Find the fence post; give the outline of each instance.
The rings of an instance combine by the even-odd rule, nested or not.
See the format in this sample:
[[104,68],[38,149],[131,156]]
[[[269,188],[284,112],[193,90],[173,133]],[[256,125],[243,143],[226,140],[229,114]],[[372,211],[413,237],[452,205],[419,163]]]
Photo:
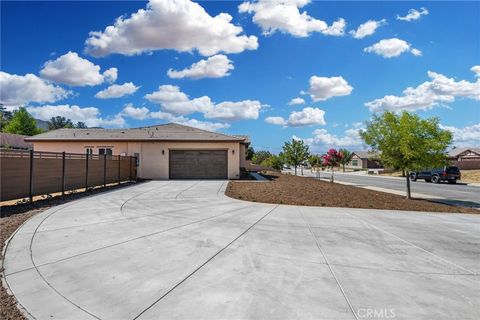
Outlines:
[[65,161],[66,156],[65,152],[66,151],[62,152],[62,196],[66,195],[65,194],[65,169],[66,159]]
[[121,157],[122,156],[118,155],[118,184],[120,184],[120,171]]
[[105,153],[104,156],[104,178],[103,176],[104,183],[104,187],[106,187],[106,166],[107,160],[106,162],[107,157]]
[[88,189],[88,170],[89,168],[88,163],[89,165],[88,160],[89,156],[88,154],[88,150],[85,156],[86,156],[86,169],[85,184],[85,191],[89,190]]
[[29,184],[30,182],[29,189],[29,198],[30,202],[33,202],[33,169],[34,153],[33,149],[31,150],[30,151],[30,179]]

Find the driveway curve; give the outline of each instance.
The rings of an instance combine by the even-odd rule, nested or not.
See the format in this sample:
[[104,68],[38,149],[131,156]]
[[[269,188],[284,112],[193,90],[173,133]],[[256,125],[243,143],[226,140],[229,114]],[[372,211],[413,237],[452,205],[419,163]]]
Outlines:
[[279,319],[359,319],[377,317],[403,319],[480,319],[480,219],[478,215],[438,214],[377,210],[288,206],[246,202],[229,198],[223,194],[228,181],[153,181],[88,197],[52,208],[32,218],[19,228],[6,247],[4,266],[5,284],[16,297],[26,315],[34,319]]

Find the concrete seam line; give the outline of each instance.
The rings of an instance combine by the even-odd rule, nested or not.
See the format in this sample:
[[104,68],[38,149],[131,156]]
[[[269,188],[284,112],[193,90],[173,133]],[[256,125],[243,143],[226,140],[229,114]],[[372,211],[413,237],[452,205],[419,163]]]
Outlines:
[[138,319],[138,318],[173,291],[197,272],[211,261],[230,246],[236,241],[243,236],[272,212],[280,205],[274,205],[276,206],[269,210],[266,214],[261,217],[249,227],[246,229],[230,242],[216,253],[195,269],[183,279],[171,288],[159,298],[150,305],[136,316],[132,319],[134,320]]
[[177,198],[183,193],[189,190],[195,186],[199,184],[200,184],[201,181],[198,181],[198,182],[191,185],[187,188],[180,192],[175,196],[175,199],[179,199]]
[[403,239],[396,235],[383,229],[361,219],[350,214],[346,212],[345,211],[346,214],[351,216],[365,224],[370,226],[378,230],[396,238],[405,243],[416,248],[429,254],[436,258],[445,262],[451,265],[468,272],[473,275],[477,275],[477,273],[471,270],[465,268],[455,263],[450,261],[427,250],[408,241]]
[[315,242],[317,247],[321,253],[324,259],[326,264],[335,280],[342,294],[348,305],[356,320],[359,320],[355,311],[342,286],[335,273],[333,269],[333,268],[329,262],[327,257],[313,232],[310,225],[305,218],[300,208],[298,208],[298,210],[303,220]]
[[148,191],[141,192],[129,198],[121,205],[120,209],[120,213],[123,215],[124,215],[123,210],[123,208],[127,202],[128,203],[131,200],[139,196],[150,192],[156,190],[163,188],[165,186],[170,185],[168,184],[172,182],[168,182],[160,186],[157,186],[153,188],[146,190]]
[[225,183],[225,181],[223,182],[222,183],[220,187],[217,192],[217,196],[218,198],[219,194],[223,187]]

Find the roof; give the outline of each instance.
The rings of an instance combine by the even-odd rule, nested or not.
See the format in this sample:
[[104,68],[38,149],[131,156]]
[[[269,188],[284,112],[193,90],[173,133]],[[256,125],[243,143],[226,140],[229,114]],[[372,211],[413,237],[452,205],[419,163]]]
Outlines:
[[127,129],[114,129],[92,128],[85,129],[71,128],[67,128],[50,131],[37,135],[28,138],[27,141],[90,141],[94,140],[103,141],[233,141],[244,142],[245,138],[213,132],[174,123],[167,124]]
[[354,151],[353,150],[352,155],[355,154],[362,159],[377,158],[380,156],[378,153],[369,151]]
[[241,139],[244,139],[243,143],[248,144],[252,143],[251,142],[250,137],[247,135],[235,135],[233,136],[237,137]]
[[448,152],[448,156],[451,157],[456,157],[461,154],[465,152],[466,151],[471,151],[480,155],[480,148],[454,148]]
[[24,138],[28,138],[28,136],[15,134],[5,133],[0,133],[0,146],[3,148],[25,149],[30,149],[33,147],[32,144],[25,142]]

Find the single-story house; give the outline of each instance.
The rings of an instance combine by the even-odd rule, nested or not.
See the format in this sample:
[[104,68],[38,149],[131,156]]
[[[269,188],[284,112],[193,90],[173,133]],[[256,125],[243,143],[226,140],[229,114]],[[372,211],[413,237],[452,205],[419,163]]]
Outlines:
[[346,168],[354,170],[371,169],[384,168],[380,163],[379,154],[366,151],[353,151],[349,162],[346,166]]
[[448,152],[448,158],[449,160],[458,161],[480,161],[480,148],[454,148]]
[[245,166],[245,150],[249,143],[248,137],[223,134],[204,130],[174,123],[129,129],[104,129],[98,128],[80,129],[74,128],[54,130],[27,138],[26,141],[33,143],[35,151],[62,152],[88,154],[137,156],[137,169],[138,177],[148,179],[238,179],[240,175],[240,167]]
[[32,144],[25,141],[25,138],[28,138],[28,136],[15,134],[7,133],[0,133],[0,146],[1,148],[10,149],[16,149],[27,150],[32,149],[33,145]]

